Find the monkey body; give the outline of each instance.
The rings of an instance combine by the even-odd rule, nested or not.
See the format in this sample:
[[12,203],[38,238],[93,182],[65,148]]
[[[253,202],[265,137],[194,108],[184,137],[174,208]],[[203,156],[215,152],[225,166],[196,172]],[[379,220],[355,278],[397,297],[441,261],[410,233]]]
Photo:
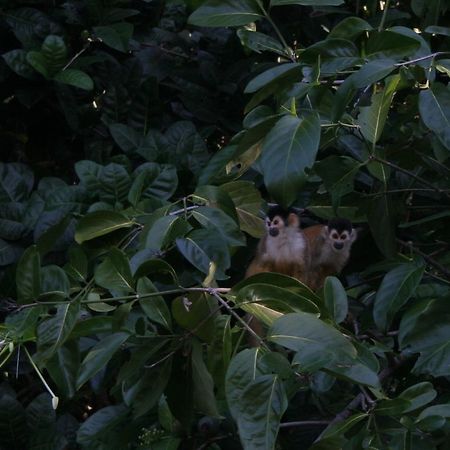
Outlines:
[[314,291],[321,288],[327,276],[335,275],[341,272],[349,260],[351,247],[356,237],[356,232],[349,221],[345,219],[334,219],[329,221],[328,225],[315,225],[307,228],[303,231],[309,244],[311,253],[311,261],[309,273],[309,285]]
[[[294,213],[286,213],[276,210],[278,213],[274,215],[269,210],[269,214],[266,224],[268,231],[258,244],[256,255],[247,270],[245,277],[247,278],[258,273],[265,272],[276,272],[291,276],[305,283],[307,282],[307,276],[310,263],[310,255],[308,243],[300,227],[298,215]],[[276,234],[273,231],[273,225],[278,230]]]

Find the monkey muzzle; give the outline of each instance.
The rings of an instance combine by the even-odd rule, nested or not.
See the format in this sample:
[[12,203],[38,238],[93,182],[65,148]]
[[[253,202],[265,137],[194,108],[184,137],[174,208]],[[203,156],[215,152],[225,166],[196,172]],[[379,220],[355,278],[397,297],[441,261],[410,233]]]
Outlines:
[[340,250],[344,247],[344,243],[338,242],[336,242],[333,244],[335,249]]
[[277,228],[269,228],[269,232],[270,236],[274,237],[278,236],[279,232],[279,229]]

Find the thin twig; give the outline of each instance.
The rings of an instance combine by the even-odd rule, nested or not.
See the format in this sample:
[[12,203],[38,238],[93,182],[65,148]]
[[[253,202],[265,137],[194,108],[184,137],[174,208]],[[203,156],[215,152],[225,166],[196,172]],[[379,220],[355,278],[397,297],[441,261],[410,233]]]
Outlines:
[[427,263],[434,267],[440,272],[447,278],[450,280],[450,271],[448,270],[441,264],[429,255],[425,253],[416,247],[410,242],[407,242],[397,238],[397,242],[407,247],[413,251],[415,253],[423,257]]
[[446,55],[450,53],[450,52],[436,52],[422,57],[407,61],[400,63],[393,64],[395,65],[393,66],[399,67],[416,63],[417,62],[418,62],[439,56]]
[[445,190],[438,188],[431,183],[419,176],[395,164],[391,162],[378,157],[374,155],[370,155],[369,160],[373,160],[381,163],[390,167],[411,177],[440,194],[444,194],[446,196],[450,198],[450,194]]
[[69,61],[62,69],[62,71],[64,71],[80,56],[87,50],[90,44],[90,42],[88,42],[83,48],[82,50],[81,50],[72,57]]
[[280,423],[280,428],[299,427],[320,426],[326,426],[330,424],[330,420],[311,420],[307,421],[296,421],[290,422]]
[[157,48],[163,52],[169,54],[173,56],[180,57],[192,61],[196,59],[195,57],[176,52],[176,51],[171,50],[167,49],[160,45],[151,43],[140,43],[141,48],[142,47],[146,47]]
[[386,0],[384,6],[384,8],[382,18],[378,28],[379,33],[380,32],[383,30],[386,20],[389,7],[390,0]]
[[265,349],[269,350],[268,346],[260,336],[255,332],[251,328],[234,310],[230,307],[226,301],[222,299],[215,289],[209,287],[210,291],[210,295],[211,295],[218,300],[220,304],[228,310],[230,314],[238,320],[250,334],[258,340]]

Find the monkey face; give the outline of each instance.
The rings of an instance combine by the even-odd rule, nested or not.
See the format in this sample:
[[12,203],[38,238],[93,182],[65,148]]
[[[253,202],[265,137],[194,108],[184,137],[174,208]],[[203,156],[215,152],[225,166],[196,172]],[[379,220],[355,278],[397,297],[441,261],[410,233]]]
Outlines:
[[337,230],[333,228],[328,228],[327,226],[328,235],[327,237],[331,244],[333,250],[337,252],[349,247],[353,242],[355,238],[355,234],[353,228],[351,231],[347,230]]
[[270,236],[275,237],[279,235],[281,229],[285,228],[285,223],[283,218],[281,216],[277,215],[270,219],[268,216],[266,219],[266,228]]

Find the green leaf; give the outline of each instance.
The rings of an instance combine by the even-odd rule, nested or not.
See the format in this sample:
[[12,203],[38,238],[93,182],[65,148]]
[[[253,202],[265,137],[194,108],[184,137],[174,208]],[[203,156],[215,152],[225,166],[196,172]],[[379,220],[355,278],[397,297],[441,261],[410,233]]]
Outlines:
[[282,44],[277,40],[265,34],[245,29],[238,29],[237,34],[240,39],[242,45],[249,48],[257,53],[260,53],[264,51],[269,51],[274,53],[285,57],[289,56],[286,51]]
[[70,291],[70,285],[69,280],[64,270],[58,266],[54,265],[49,265],[42,268],[41,275],[42,279],[41,284],[41,289],[42,293],[39,298],[40,302],[45,296],[45,301],[55,300],[62,300],[69,297]]
[[252,349],[246,349],[237,354],[232,360],[228,368],[226,376],[226,393],[228,405],[232,416],[235,420],[237,420],[242,411],[241,402],[243,392],[252,381],[257,377],[263,373],[258,363],[260,356],[260,348],[254,348]]
[[328,38],[338,38],[351,40],[354,42],[359,36],[367,31],[372,30],[372,26],[364,20],[358,17],[347,17],[337,24],[328,35]]
[[236,212],[239,220],[240,229],[253,237],[259,238],[263,236],[265,232],[264,220],[260,216],[259,218],[262,201],[260,192],[256,188],[253,183],[242,180],[223,184],[220,188],[228,193],[234,203]]
[[20,49],[16,49],[2,54],[2,56],[9,68],[19,75],[25,78],[29,79],[33,79],[35,74],[31,66],[27,60],[27,51]]
[[395,75],[388,79],[383,91],[374,93],[371,99],[371,105],[367,107],[360,107],[360,113],[358,116],[357,122],[359,123],[361,132],[368,141],[375,145],[381,136],[388,114],[397,87],[400,81],[400,75]]
[[130,153],[137,149],[140,145],[143,137],[142,135],[132,128],[126,125],[118,123],[108,125],[109,129],[112,136],[117,145],[126,153]]
[[287,396],[282,382],[277,375],[263,375],[258,377],[247,386],[243,392],[240,402],[241,408],[237,420],[240,438],[243,445],[246,450],[253,450],[262,449],[271,450],[275,448],[275,444],[281,418],[288,406]]
[[406,311],[401,320],[399,332],[399,340],[400,348],[408,355],[412,353],[421,353],[412,371],[417,374],[429,374],[434,377],[443,376],[448,376],[450,373],[450,310],[448,303],[439,299],[427,299],[419,301]]
[[39,238],[36,243],[37,250],[38,250],[41,257],[43,257],[54,248],[55,243],[63,236],[67,229],[72,219],[70,216],[64,216],[60,221],[54,225],[48,228]]
[[375,298],[374,309],[373,313],[375,322],[378,328],[383,331],[387,331],[396,313],[407,301],[414,293],[422,278],[425,268],[423,263],[405,263],[390,271],[383,279]]
[[30,169],[23,164],[15,163],[4,163],[0,162],[0,203],[19,202],[25,201],[28,197],[33,187],[34,181],[34,176]]
[[113,290],[117,290],[120,292],[134,292],[134,282],[130,267],[128,258],[124,252],[116,248],[112,248],[106,258],[96,268],[94,276],[96,283],[106,289]]
[[314,315],[306,313],[291,313],[283,316],[276,320],[272,327],[269,330],[267,338],[271,341],[297,352],[301,352],[305,351],[310,352],[314,351],[318,354],[327,354],[329,358],[329,362],[338,361],[341,359],[354,359],[356,356],[356,351],[354,347],[346,337],[334,328],[328,325],[319,319]]
[[225,212],[217,208],[204,207],[200,207],[192,211],[192,216],[207,230],[209,229],[216,230],[230,246],[245,246],[245,238],[239,230],[238,226],[235,221],[228,216]]
[[55,411],[52,406],[52,398],[49,393],[46,392],[39,395],[32,400],[28,405],[26,409],[27,419],[27,423],[31,431],[34,432],[39,431],[39,429],[50,427],[56,420],[56,415]]
[[338,6],[343,4],[345,0],[271,0],[271,6],[293,5],[314,6]]
[[27,426],[26,415],[24,408],[16,399],[9,395],[5,394],[0,396],[0,445],[5,448],[14,449],[27,448],[27,444],[29,435]]
[[193,386],[194,390],[193,395],[194,402],[198,411],[209,416],[218,417],[220,416],[216,400],[213,380],[205,364],[203,357],[203,352],[201,344],[197,341],[193,341],[192,354],[191,353],[192,372]]
[[29,51],[26,56],[27,62],[38,72],[46,78],[50,78],[50,74],[47,65],[47,61],[45,57],[41,52],[37,51]]
[[353,192],[354,187],[354,179],[358,172],[363,165],[351,157],[332,155],[315,164],[314,169],[324,182],[325,187],[332,198],[333,208],[338,208],[341,197]]
[[247,285],[238,291],[235,302],[245,310],[248,302],[249,306],[253,303],[258,303],[281,312],[305,312],[319,315],[319,309],[308,297],[277,286],[260,282],[259,284],[253,284]]
[[306,181],[306,169],[311,168],[314,164],[320,141],[320,120],[316,114],[311,114],[304,119],[300,119],[294,116],[287,115],[280,119],[269,133],[264,141],[260,161],[266,187],[277,203],[286,206],[290,206],[297,196],[297,194]]
[[192,230],[192,226],[187,221],[180,217],[167,215],[169,216],[164,216],[156,220],[148,231],[145,241],[145,248],[160,250],[169,246],[178,238],[185,236],[188,232]]
[[132,204],[136,204],[142,198],[147,198],[168,199],[173,195],[177,188],[178,184],[178,180],[176,168],[174,166],[167,164],[145,163],[138,167],[134,173],[136,177],[128,195],[128,199]]
[[337,378],[338,378],[350,381],[350,382],[372,387],[379,390],[381,388],[379,379],[377,373],[361,362],[347,359],[347,361],[336,361],[331,364],[327,364],[324,366],[324,370]]
[[173,282],[178,285],[178,280],[177,275],[175,271],[172,266],[165,261],[161,259],[149,259],[151,260],[146,260],[141,264],[137,268],[134,274],[135,279],[138,279],[149,274],[154,273],[160,273],[169,274]]
[[42,45],[41,52],[45,59],[47,72],[49,77],[52,77],[60,71],[65,65],[67,61],[67,51],[66,46],[63,39],[60,36],[52,35],[47,36]]
[[[139,304],[149,319],[170,331],[172,330],[172,324],[170,311],[163,297],[161,296],[151,296],[153,297],[141,298],[139,300]],[[137,293],[141,296],[145,296],[145,294],[154,293],[159,292],[148,278],[144,277],[139,279],[137,286]]]
[[130,220],[121,214],[113,211],[96,211],[84,216],[79,222],[75,234],[75,241],[80,244],[84,242],[110,233],[119,229],[131,227],[135,224]]
[[119,349],[125,341],[129,338],[129,334],[124,332],[119,332],[107,336],[104,338],[91,349],[83,360],[80,367],[77,380],[77,390],[86,382],[90,379],[103,368],[105,367],[113,356]]
[[17,265],[16,274],[16,280],[18,303],[22,304],[36,301],[37,298],[41,292],[41,275],[40,256],[36,246],[30,246],[23,254]]
[[437,393],[430,382],[421,382],[409,387],[402,392],[398,397],[400,399],[404,399],[410,401],[410,406],[403,412],[407,413],[418,409],[424,406],[432,401],[437,397]]
[[436,134],[443,145],[450,151],[450,91],[446,85],[436,82],[432,84],[431,88],[421,91],[419,95],[419,107],[420,117],[428,128]]
[[211,27],[236,26],[244,25],[258,20],[262,18],[262,12],[258,6],[256,1],[252,0],[209,0],[204,3],[189,16],[188,23],[193,25]]
[[366,45],[366,52],[368,57],[373,59],[390,58],[390,57],[399,58],[405,57],[415,53],[419,49],[420,44],[417,40],[402,34],[391,31],[383,31],[371,33]]
[[276,66],[261,73],[254,78],[249,82],[245,88],[244,93],[253,93],[268,85],[268,84],[280,79],[284,81],[286,77],[295,75],[296,76],[300,75],[301,71],[301,65],[297,63],[284,63]]
[[104,437],[118,428],[126,419],[129,413],[128,409],[124,405],[120,404],[119,405],[107,406],[97,411],[85,421],[81,425],[77,433],[77,443],[81,444],[85,446],[89,446],[93,443]]
[[177,238],[176,243],[177,247],[180,252],[192,265],[205,274],[209,274],[211,264],[216,264],[218,270],[216,270],[216,279],[225,279],[228,277],[222,272],[227,269],[231,265],[229,250],[221,235],[213,229],[203,230],[195,230],[191,232],[184,238]]
[[79,318],[80,306],[79,302],[68,302],[65,304],[57,306],[57,311],[54,316],[40,323],[38,327],[38,337],[37,341],[38,349],[37,357],[40,362],[44,362],[52,357],[57,350],[68,340],[75,325]]
[[117,202],[124,202],[128,196],[131,184],[131,179],[126,169],[121,164],[109,163],[108,165],[104,166],[100,173],[99,182],[100,180],[101,186],[100,199],[113,204]]
[[20,258],[22,254],[22,248],[16,245],[10,243],[0,238],[0,266],[5,266],[17,262]]
[[50,376],[58,388],[58,395],[61,395],[67,398],[72,398],[76,392],[76,383],[77,373],[80,362],[79,352],[76,346],[67,344],[57,349],[51,359],[46,362],[46,368]]
[[325,281],[324,288],[324,297],[325,305],[330,315],[336,323],[340,323],[344,321],[347,315],[348,311],[348,304],[347,295],[345,290],[340,281],[335,277],[327,277]]
[[330,438],[334,437],[338,437],[343,435],[355,425],[364,419],[368,417],[368,413],[358,413],[351,416],[345,420],[341,422],[330,424],[321,434],[317,440],[317,442]]
[[53,78],[55,81],[76,87],[87,91],[93,90],[94,86],[94,82],[90,76],[84,72],[80,70],[72,69],[66,69],[63,71],[61,71],[55,74]]
[[209,342],[213,339],[215,330],[214,319],[218,313],[216,300],[209,296],[203,293],[193,293],[186,296],[178,297],[172,302],[172,312],[174,320],[182,327],[190,331],[204,341]]
[[372,234],[379,249],[386,257],[391,258],[395,256],[396,252],[396,234],[395,230],[396,222],[396,214],[392,197],[388,195],[382,194],[374,199],[373,198],[368,206],[367,216]]
[[95,34],[103,43],[112,48],[121,52],[127,52],[129,47],[129,42],[132,36],[134,28],[132,24],[123,22],[124,23],[118,23],[107,26],[102,26],[92,27]]
[[86,255],[82,249],[75,245],[70,247],[68,253],[68,257],[69,261],[64,267],[65,272],[76,281],[85,281],[87,277],[88,271],[88,260]]

